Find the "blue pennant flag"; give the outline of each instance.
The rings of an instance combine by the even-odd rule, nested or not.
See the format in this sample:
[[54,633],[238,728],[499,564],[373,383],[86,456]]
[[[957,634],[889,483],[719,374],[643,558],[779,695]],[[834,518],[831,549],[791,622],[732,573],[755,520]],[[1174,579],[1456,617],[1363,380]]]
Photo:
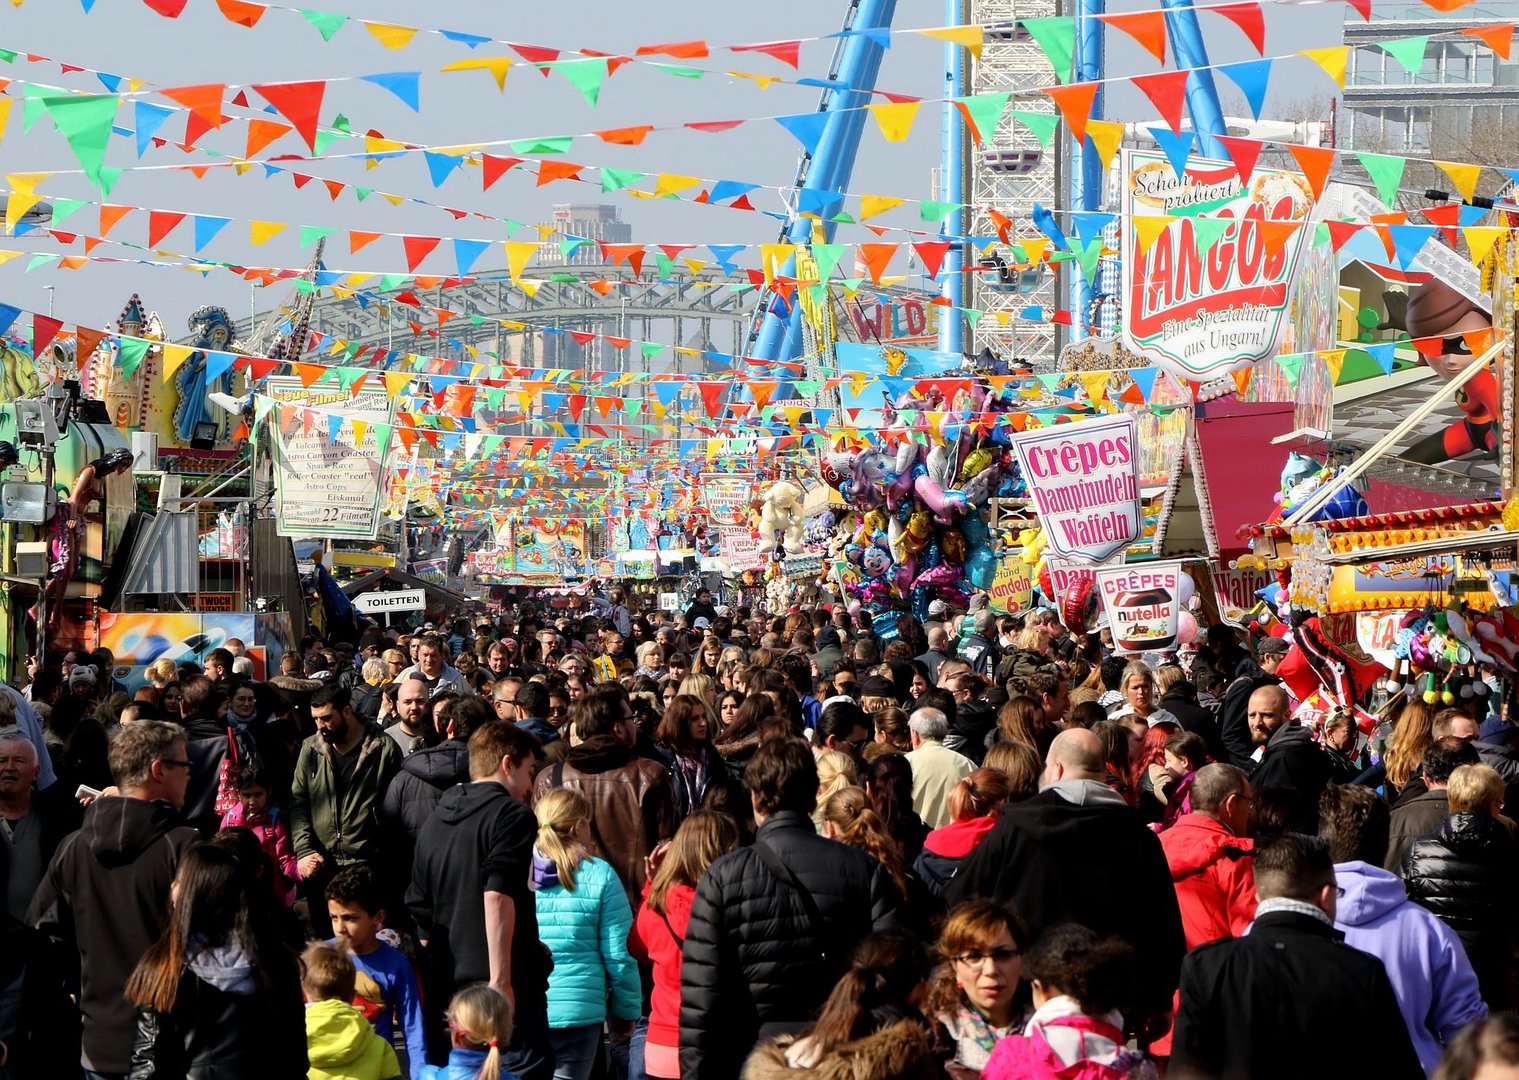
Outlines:
[[439,31],[442,36],[449,40],[465,44],[472,49],[481,44],[489,43],[492,39],[488,37],[451,30],[444,29]]
[[1147,128],[1167,157],[1178,180],[1184,176],[1187,160],[1191,152],[1195,133],[1186,130],[1177,135],[1166,127]]
[[1031,216],[1037,228],[1060,250],[1069,251],[1069,244],[1066,236],[1059,226],[1051,212],[1039,204],[1035,203]]
[[1384,374],[1391,374],[1393,370],[1395,361],[1395,342],[1390,342],[1364,345],[1364,350],[1377,364]]
[[1130,369],[1128,373],[1139,389],[1145,401],[1149,402],[1159,369],[1152,367],[1145,368]]
[[733,257],[746,249],[748,245],[714,245],[708,244],[708,249],[724,270],[731,273],[734,269]]
[[1434,236],[1435,226],[1402,224],[1386,226],[1389,235],[1392,240],[1398,263],[1401,269],[1409,269],[1423,247]]
[[20,309],[10,305],[0,304],[0,335],[5,334],[20,315]]
[[798,194],[798,213],[811,213],[826,218],[833,216],[842,208],[844,197],[841,193],[803,187]]
[[829,121],[829,114],[822,112],[782,116],[773,119],[799,141],[809,155],[815,154],[819,143]]
[[447,178],[462,165],[463,159],[459,156],[431,151],[424,151],[423,153],[434,187],[440,187]]
[[360,76],[363,81],[367,81],[390,91],[414,111],[419,111],[419,85],[420,71],[372,74]]
[[1262,111],[1267,90],[1273,61],[1268,58],[1221,65],[1218,71],[1232,81],[1244,97],[1254,118],[1258,120]]
[[1096,211],[1077,211],[1070,214],[1074,230],[1085,246],[1095,239],[1100,239],[1106,227],[1116,220],[1116,214]]
[[139,158],[143,155],[162,126],[174,110],[164,106],[144,101],[135,101],[134,106],[134,120],[136,131],[136,148]]
[[759,185],[740,181],[726,180],[718,180],[711,189],[708,198],[709,203],[718,203],[737,198],[756,189]]
[[213,216],[197,215],[194,219],[194,249],[197,254],[216,236],[218,232],[230,222],[230,218]]
[[483,252],[490,246],[490,242],[479,240],[455,238],[453,244],[459,277],[467,276],[475,263]]

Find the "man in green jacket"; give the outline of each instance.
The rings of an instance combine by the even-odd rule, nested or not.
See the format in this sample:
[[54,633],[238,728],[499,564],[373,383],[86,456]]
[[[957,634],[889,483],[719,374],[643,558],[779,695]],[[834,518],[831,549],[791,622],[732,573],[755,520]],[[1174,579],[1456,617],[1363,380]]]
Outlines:
[[384,882],[390,883],[383,860],[386,835],[380,812],[386,791],[401,767],[400,747],[375,724],[360,719],[352,708],[348,689],[328,683],[314,694],[309,707],[318,732],[304,741],[297,760],[290,805],[292,836],[313,931],[321,940],[332,936],[325,898],[326,886],[339,870],[358,864],[370,865]]

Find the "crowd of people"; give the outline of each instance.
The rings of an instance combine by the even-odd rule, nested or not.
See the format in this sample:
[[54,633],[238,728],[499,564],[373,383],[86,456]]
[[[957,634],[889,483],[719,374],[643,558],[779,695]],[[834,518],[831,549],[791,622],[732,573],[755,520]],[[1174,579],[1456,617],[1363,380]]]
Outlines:
[[1289,646],[1214,626],[1186,664],[1110,656],[1100,635],[1073,637],[1049,609],[1011,617],[932,606],[925,621],[904,614],[884,642],[870,617],[818,606],[776,615],[720,605],[704,589],[685,612],[633,612],[616,587],[586,616],[564,617],[530,602],[403,632],[368,630],[354,643],[308,638],[262,681],[238,640],[208,653],[202,665],[157,662],[134,693],[116,688],[110,654],[70,652],[0,693],[0,862],[6,909],[0,960],[0,1080],[83,1075],[91,1080],[468,1079],[866,1080],[1067,1077],[1496,1076],[1519,1066],[1514,923],[1508,916],[1519,852],[1504,806],[1519,776],[1514,730],[1476,694],[1447,709],[1398,695],[1374,739],[1340,716],[1312,731],[1275,673]]

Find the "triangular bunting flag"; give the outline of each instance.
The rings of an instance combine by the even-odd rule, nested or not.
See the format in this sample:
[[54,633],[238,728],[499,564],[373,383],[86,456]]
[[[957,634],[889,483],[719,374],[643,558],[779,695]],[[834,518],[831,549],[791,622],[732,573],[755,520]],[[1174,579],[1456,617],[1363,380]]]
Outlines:
[[1292,144],[1288,147],[1310,185],[1315,199],[1321,198],[1336,151],[1331,148]]
[[1158,9],[1120,14],[1105,14],[1097,16],[1101,21],[1127,34],[1155,57],[1158,62],[1164,64],[1167,36],[1164,11]]
[[1125,130],[1125,125],[1119,122],[1096,120],[1089,120],[1086,126],[1086,135],[1096,152],[1104,168],[1109,168],[1115,154],[1121,143]]
[[256,85],[251,88],[266,99],[282,114],[315,152],[315,140],[319,113],[327,85],[325,81],[302,82]]
[[1156,108],[1175,134],[1181,134],[1181,120],[1189,74],[1189,70],[1163,71],[1130,78],[1131,83],[1143,92]]
[[1343,90],[1345,86],[1347,61],[1350,47],[1342,45],[1324,48],[1301,50],[1296,54],[1305,57],[1317,65],[1336,82],[1337,86]]
[[1211,6],[1205,9],[1228,19],[1243,31],[1258,55],[1264,53],[1265,33],[1264,17],[1261,4],[1256,2],[1248,2]]
[[1095,82],[1083,82],[1066,86],[1041,88],[1043,92],[1052,98],[1065,121],[1072,138],[1079,145],[1085,140],[1085,128],[1092,109],[1099,84]]
[[1222,65],[1218,68],[1219,72],[1231,80],[1244,96],[1253,117],[1259,120],[1267,91],[1273,62],[1269,59],[1256,60]]
[[1019,20],[1024,29],[1031,35],[1049,60],[1057,78],[1062,83],[1069,83],[1073,77],[1073,62],[1075,42],[1075,20],[1067,15],[1041,18],[1027,18]]
[[1376,187],[1379,199],[1389,208],[1395,206],[1396,198],[1408,160],[1400,156],[1361,152],[1356,155],[1359,162],[1367,172]]

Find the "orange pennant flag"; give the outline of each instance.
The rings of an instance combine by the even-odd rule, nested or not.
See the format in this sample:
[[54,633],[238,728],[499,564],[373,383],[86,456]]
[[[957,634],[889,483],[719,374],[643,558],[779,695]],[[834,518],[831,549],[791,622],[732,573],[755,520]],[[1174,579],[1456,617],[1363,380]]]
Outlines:
[[1510,59],[1515,23],[1465,28],[1459,32],[1465,35],[1476,37],[1486,43],[1492,51],[1504,60]]
[[264,5],[247,2],[247,0],[217,0],[217,5],[223,16],[230,21],[248,28],[254,28],[268,9]]
[[857,245],[858,253],[865,263],[873,283],[879,284],[887,266],[898,250],[899,245],[894,243],[862,243]]
[[1328,174],[1335,157],[1335,150],[1328,148],[1293,144],[1288,147],[1304,174],[1316,199],[1321,197],[1326,183]]
[[1079,144],[1084,141],[1087,123],[1092,109],[1099,84],[1095,82],[1082,82],[1061,86],[1040,88],[1051,97],[1065,120],[1072,138]]
[[109,204],[102,204],[100,208],[100,237],[105,238],[120,220],[136,208]]
[[1303,225],[1303,221],[1285,220],[1262,220],[1259,225],[1263,246],[1268,255],[1274,256],[1280,252],[1286,243]]
[[384,234],[376,232],[363,232],[355,230],[349,230],[350,254],[355,254],[364,247],[378,239]]
[[1165,64],[1166,38],[1165,12],[1158,10],[1099,15],[1099,20],[1127,34],[1154,56],[1160,63]]
[[220,127],[223,122],[222,106],[225,89],[225,84],[203,84],[195,86],[169,88],[159,91],[162,95],[189,109],[190,115],[187,120],[185,142],[192,145],[205,131]]
[[569,162],[543,160],[539,162],[539,166],[536,186],[540,187],[559,180],[575,179],[585,166]]
[[292,130],[291,126],[279,121],[256,118],[250,118],[248,122],[245,157],[251,158],[282,136]]

